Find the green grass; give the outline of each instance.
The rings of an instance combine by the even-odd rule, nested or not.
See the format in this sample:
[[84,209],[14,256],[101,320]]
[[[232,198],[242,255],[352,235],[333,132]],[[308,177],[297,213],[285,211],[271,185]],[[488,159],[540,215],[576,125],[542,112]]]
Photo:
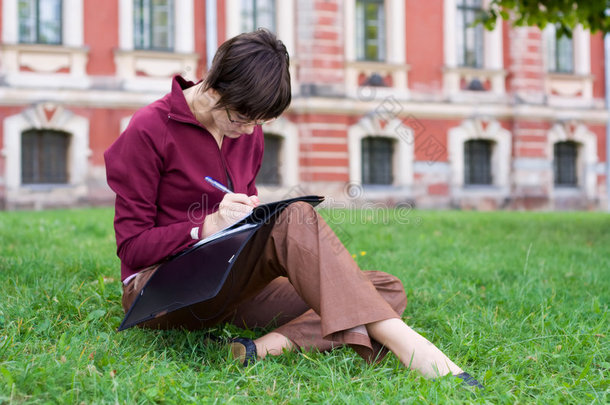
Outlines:
[[[210,402],[347,403],[608,403],[610,366],[608,307],[610,295],[610,216],[604,213],[442,212],[410,212],[407,223],[385,222],[372,211],[343,212],[347,220],[339,225],[337,213],[323,212],[363,269],[376,269],[395,274],[403,281],[409,300],[403,319],[486,385],[486,391],[476,394],[447,377],[432,382],[402,368],[392,355],[374,367],[366,364],[347,347],[328,353],[291,353],[259,362],[244,369],[229,361],[226,344],[206,340],[206,332],[128,330],[120,333],[114,332],[122,319],[119,265],[115,250],[111,208],[85,210],[0,213],[0,403],[206,403]],[[218,336],[257,335],[263,331],[241,331],[232,327],[219,327],[212,331]]]

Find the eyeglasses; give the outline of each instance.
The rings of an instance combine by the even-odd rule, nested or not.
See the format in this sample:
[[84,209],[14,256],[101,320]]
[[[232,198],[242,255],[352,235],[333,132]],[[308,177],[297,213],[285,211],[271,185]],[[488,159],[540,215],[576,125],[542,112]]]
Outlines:
[[228,120],[233,124],[243,126],[252,126],[250,125],[259,126],[268,123],[269,123],[275,120],[274,118],[272,119],[261,121],[247,121],[235,120],[231,117],[229,109],[226,106],[225,110],[227,114]]

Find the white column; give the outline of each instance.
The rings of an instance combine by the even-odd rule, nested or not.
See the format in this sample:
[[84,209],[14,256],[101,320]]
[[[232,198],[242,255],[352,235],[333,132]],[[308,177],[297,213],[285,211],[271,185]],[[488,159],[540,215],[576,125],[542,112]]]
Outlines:
[[[225,9],[226,17],[226,32],[227,38],[233,37],[241,33],[240,19],[241,1],[239,0],[226,0],[226,5]],[[281,1],[285,2],[286,0]]]
[[134,16],[133,13],[133,0],[119,0],[119,48],[124,51],[133,50],[134,46],[134,31],[133,20]]
[[355,0],[344,0],[344,24],[345,33],[344,37],[345,51],[345,57],[347,62],[355,61]]
[[62,27],[63,25],[62,39],[63,45],[73,47],[82,47],[84,43],[84,30],[83,26],[84,22],[84,15],[83,0],[64,0],[62,10]]
[[195,17],[193,0],[180,0],[175,2],[175,20],[174,24],[175,28],[175,51],[179,53],[193,53],[195,48],[194,41],[194,21]]
[[3,145],[2,154],[5,158],[5,182],[7,190],[13,190],[18,189],[21,183],[21,132],[25,129],[33,126],[27,122],[22,114],[17,114],[4,119],[3,126]]
[[[213,58],[216,52],[217,48],[217,24],[216,22],[218,17],[217,13],[216,0],[206,0],[206,53],[207,65],[208,69],[211,66]],[[227,7],[227,15],[229,12],[229,7]],[[229,6],[229,2],[227,2],[227,6]]]
[[444,6],[444,22],[443,26],[444,60],[445,66],[450,67],[457,67],[457,58],[455,38],[456,22],[456,7],[455,0],[444,0],[443,8]]
[[17,0],[4,0],[0,5],[2,8],[2,42],[9,44],[14,44],[18,42],[18,19]]
[[63,129],[72,135],[69,151],[70,178],[69,180],[70,184],[77,185],[84,184],[88,175],[89,163],[88,159],[92,152],[89,147],[89,120],[84,117],[74,115],[66,112],[66,116],[70,117],[65,123]]
[[590,35],[588,30],[585,31],[580,23],[574,28],[573,35],[573,43],[575,67],[575,74],[584,75],[589,75],[591,71],[591,67],[590,62],[591,58],[590,53]]
[[405,4],[404,0],[391,0],[389,3],[389,8],[387,11],[388,21],[387,40],[389,53],[388,58],[388,63],[402,64],[406,63],[406,49],[405,17]]
[[491,31],[484,30],[484,67],[487,69],[499,70],[503,68],[503,49],[502,26],[502,19],[498,17],[495,28]]
[[294,4],[294,0],[276,0],[276,12],[277,34],[279,38],[283,42],[286,47],[288,52],[291,57],[294,55],[295,47],[295,38],[294,33],[295,27]]

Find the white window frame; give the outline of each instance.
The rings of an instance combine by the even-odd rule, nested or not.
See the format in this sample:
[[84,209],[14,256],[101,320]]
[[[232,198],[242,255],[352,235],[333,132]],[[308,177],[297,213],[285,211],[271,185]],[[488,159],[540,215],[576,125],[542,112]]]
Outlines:
[[[571,71],[560,71],[556,69],[551,69],[551,57],[557,66],[558,62],[558,53],[557,48],[559,45],[559,41],[563,38],[557,38],[556,33],[557,31],[555,25],[549,23],[542,32],[543,41],[544,41],[543,47],[544,51],[544,66],[547,73],[573,74],[576,70],[575,57],[574,52],[575,44],[574,37],[566,39],[570,41],[571,49]],[[549,49],[551,44],[552,44],[553,49]]]
[[[63,4],[61,0],[58,0],[60,9],[59,22],[59,28],[58,32],[60,41],[57,43],[46,43],[38,42],[40,39],[39,35],[33,42],[25,41],[19,43],[34,44],[57,45],[61,45],[63,42],[63,31],[62,27],[63,21],[62,8],[63,10]],[[38,34],[40,33],[40,29],[41,19],[40,21],[41,13],[40,0],[29,0],[29,5],[34,6],[33,9],[37,11],[33,17],[33,24],[35,32]],[[22,21],[18,21],[18,25],[20,25]]]
[[[47,199],[71,203],[87,195],[86,181],[89,167],[89,158],[92,153],[89,147],[89,119],[75,114],[59,105],[51,103],[41,103],[26,109],[21,113],[5,118],[3,124],[3,148],[1,152],[5,159],[5,183],[7,194],[7,203],[24,202],[33,203],[37,206],[42,206]],[[70,134],[70,141],[67,160],[69,177],[67,184],[57,185],[23,185],[21,181],[21,137],[23,132],[30,129],[46,129],[62,131]],[[49,111],[52,111],[52,116],[48,116]],[[49,192],[57,193],[50,196]]]
[[[62,9],[62,44],[19,44],[19,37],[18,0],[5,0],[1,3],[2,9],[2,43],[0,47],[0,71],[4,73],[6,82],[11,86],[33,88],[87,88],[89,84],[86,71],[86,67],[88,59],[88,50],[84,45],[84,0],[63,0]],[[69,73],[54,73],[63,68],[69,69]],[[21,67],[27,67],[32,71],[22,71]]]
[[[596,198],[597,171],[597,164],[598,160],[597,151],[597,136],[592,132],[583,124],[565,123],[556,123],[549,131],[547,135],[547,141],[546,152],[551,163],[554,158],[554,152],[553,148],[555,143],[565,141],[573,141],[578,144],[577,169],[577,192],[592,200]],[[562,195],[564,190],[570,193],[569,188],[555,186],[553,169],[551,164],[549,180],[547,187],[553,199]]]
[[[497,120],[468,119],[462,122],[460,126],[452,128],[448,131],[449,145],[449,158],[451,169],[451,182],[452,194],[456,196],[474,194],[508,196],[510,189],[509,177],[510,173],[511,147],[511,135],[509,131],[503,128]],[[492,154],[491,159],[492,185],[479,185],[465,186],[464,181],[464,143],[470,140],[487,140],[492,141]]]
[[[503,64],[502,18],[498,17],[495,28],[491,31],[483,30],[483,67],[479,69],[467,67],[458,67],[457,46],[455,34],[456,29],[457,7],[457,0],[444,0],[443,23],[444,62],[445,66],[443,74],[444,80],[444,93],[450,98],[460,100],[464,99],[464,93],[468,93],[468,97],[496,97],[505,95],[505,78],[506,74]],[[476,78],[482,82],[489,81],[491,85],[490,91],[482,91],[478,92],[461,90],[460,86],[463,79],[469,82]],[[483,0],[483,9],[489,6],[490,0]]]
[[[361,42],[366,35],[363,31],[367,31],[361,25],[359,28],[359,24],[364,23],[366,24],[368,20],[365,18],[361,21],[358,16],[357,7],[354,20],[355,22],[354,27],[356,40],[354,40],[354,50],[357,56],[356,60],[363,62],[367,61],[372,62],[383,62],[387,59],[386,54],[386,48],[388,43],[391,42],[386,37],[388,29],[387,15],[385,1],[375,0],[369,0],[370,1],[374,1],[374,4],[381,5],[383,13],[383,19],[378,21],[383,21],[383,30],[378,30],[378,36],[377,40],[378,48],[378,58],[373,60],[366,59],[366,45]],[[354,4],[357,6],[359,0],[355,0]],[[359,34],[363,34],[363,37],[359,37]],[[359,55],[359,51],[361,51],[362,55]],[[366,2],[367,0],[361,0]]]
[[[174,52],[161,51],[139,50],[134,50],[134,15],[133,0],[119,0],[119,49],[115,51],[115,62],[117,69],[117,76],[121,79],[126,90],[157,93],[169,91],[170,83],[168,79],[174,74],[180,74],[188,80],[196,80],[196,69],[200,57],[195,51],[194,0],[174,0]],[[138,76],[136,72],[142,72],[147,76]]]
[[385,0],[386,24],[385,38],[386,42],[386,60],[380,62],[358,61],[356,55],[356,0],[344,0],[344,39],[346,67],[345,82],[346,92],[349,97],[358,98],[361,93],[358,83],[358,78],[361,73],[368,75],[375,73],[392,76],[392,88],[376,88],[367,94],[375,93],[376,97],[382,98],[391,95],[399,99],[409,99],[408,82],[408,73],[409,67],[406,62],[406,49],[405,4],[404,0]]
[[[84,44],[84,16],[83,11],[84,9],[83,0],[63,0],[62,9],[62,45],[31,44],[33,45],[76,47],[82,47]],[[19,38],[18,0],[3,0],[2,5],[3,9],[2,18],[2,33],[3,43],[8,44],[19,44]]]
[[[274,32],[277,30],[277,25],[278,21],[277,14],[277,7],[276,0],[270,0],[273,5],[273,15],[274,13],[273,24],[274,26],[272,30],[270,27],[263,27],[269,29]],[[244,21],[241,17],[241,12],[242,14],[243,10],[241,7],[243,3],[244,2],[240,1],[240,12],[240,31],[245,31],[243,25]],[[254,26],[251,30],[255,30],[259,28],[264,26]],[[251,1],[253,0],[248,0]]]
[[[285,188],[296,187],[299,183],[298,177],[299,163],[299,155],[298,150],[299,148],[298,129],[297,125],[293,123],[285,117],[281,117],[262,126],[263,133],[269,133],[282,138],[282,144],[279,159],[280,165],[279,172],[282,173],[280,187]],[[267,185],[261,185],[261,188],[276,188],[279,186]]]
[[[155,48],[152,43],[152,37],[154,37],[154,27],[151,21],[148,21],[149,25],[148,30],[150,30],[151,43],[149,47],[136,48],[142,50],[160,50],[164,51],[173,52],[176,46],[175,33],[177,30],[176,26],[177,22],[176,17],[174,14],[176,7],[174,0],[166,0],[171,3],[167,9],[170,16],[170,21],[168,21],[168,25],[167,29],[168,33],[168,40],[169,46],[166,48]],[[149,10],[152,14],[154,7],[151,1],[149,4]],[[135,48],[136,31],[134,23],[134,35],[133,39]],[[149,16],[143,16],[143,19],[145,19]],[[135,10],[134,12],[134,21],[135,19]],[[133,8],[133,1],[132,6]]]
[[[396,194],[402,196],[409,196],[413,185],[414,169],[414,134],[412,129],[405,125],[400,118],[393,118],[383,125],[384,119],[376,116],[365,116],[357,123],[348,128],[349,174],[350,184],[363,186],[364,197],[379,197]],[[362,139],[367,137],[377,137],[390,138],[394,140],[393,173],[393,185],[362,185]]]
[[[295,1],[293,0],[275,0],[276,30],[276,34],[279,40],[283,42],[291,59],[290,68],[292,93],[295,95],[299,93],[299,87],[296,80],[297,76],[296,66],[298,62],[295,53]],[[231,38],[241,33],[241,0],[226,0],[226,39]],[[208,55],[215,53],[217,44],[208,42]],[[210,56],[207,63],[211,64]]]
[[[276,35],[285,45],[290,56],[294,56],[295,46],[295,18],[294,1],[290,0],[275,0]],[[227,39],[235,36],[241,33],[241,0],[226,0],[226,33]]]
[[[545,57],[543,58],[546,75],[545,80],[545,88],[549,105],[561,107],[590,107],[593,102],[593,77],[591,73],[591,38],[590,31],[583,28],[581,24],[574,27],[572,40],[573,44],[574,69],[573,73],[557,73],[548,71],[548,63],[546,55],[548,54],[547,41],[543,40],[543,48]],[[543,38],[554,28],[546,27],[542,34]]]

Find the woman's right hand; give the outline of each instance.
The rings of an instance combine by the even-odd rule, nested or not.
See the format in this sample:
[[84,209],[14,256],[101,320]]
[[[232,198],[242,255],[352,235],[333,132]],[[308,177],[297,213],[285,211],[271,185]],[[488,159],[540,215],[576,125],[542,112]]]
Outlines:
[[209,236],[218,231],[235,223],[246,216],[260,203],[257,195],[249,196],[239,193],[226,193],[219,205],[219,209],[212,214],[207,215],[203,223],[202,238]]

